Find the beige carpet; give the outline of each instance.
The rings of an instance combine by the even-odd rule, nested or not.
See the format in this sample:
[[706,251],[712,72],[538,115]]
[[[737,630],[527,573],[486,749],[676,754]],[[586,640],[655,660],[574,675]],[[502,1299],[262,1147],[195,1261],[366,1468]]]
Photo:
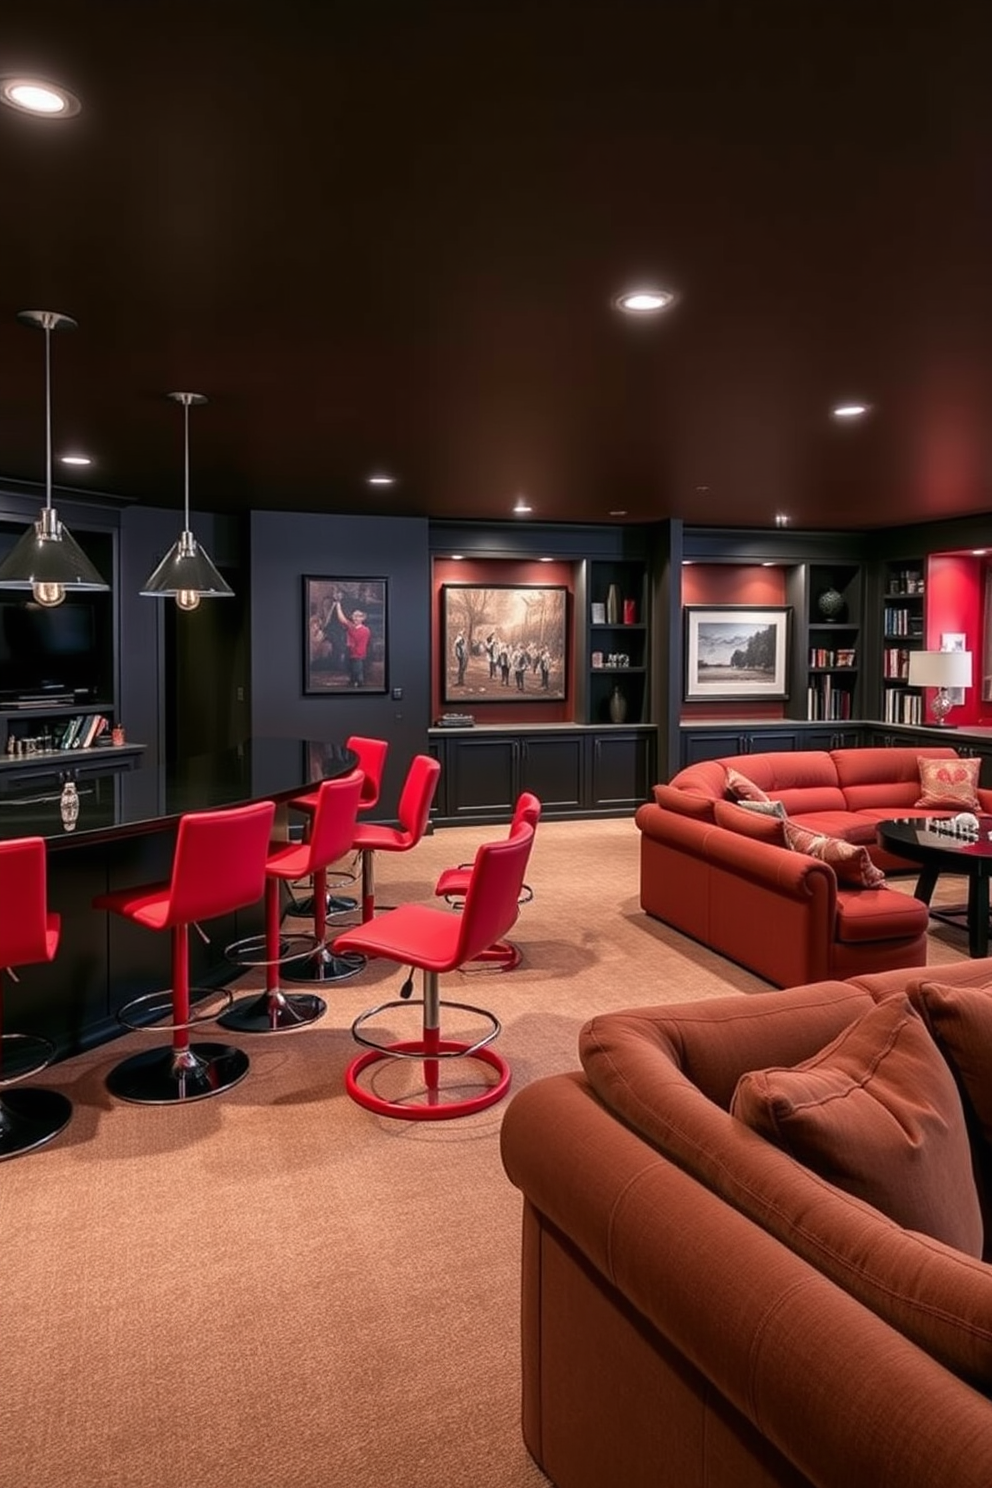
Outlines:
[[[343,1093],[343,1070],[356,1050],[348,1029],[356,1013],[397,993],[401,975],[382,964],[329,992],[330,1012],[319,1025],[290,1036],[233,1039],[252,1053],[250,1076],[224,1096],[174,1109],[129,1106],[109,1098],[102,1083],[111,1064],[149,1039],[135,1034],[54,1069],[44,1077],[76,1102],[72,1126],[50,1147],[0,1166],[3,1273],[0,1304],[0,1488],[426,1488],[526,1488],[547,1482],[525,1453],[518,1427],[518,1195],[502,1175],[497,1138],[504,1105],[459,1121],[427,1125],[377,1119]],[[576,1036],[584,1018],[607,1007],[762,990],[766,984],[641,915],[637,903],[637,833],[631,821],[541,824],[528,876],[536,895],[516,926],[525,961],[515,973],[443,978],[442,994],[493,1008],[504,1024],[499,1047],[513,1067],[515,1087],[553,1071],[576,1067]],[[381,857],[379,901],[428,900],[440,868],[465,860],[493,829],[454,829],[437,833],[405,857]],[[942,928],[933,934],[932,961],[963,959],[963,935]]]

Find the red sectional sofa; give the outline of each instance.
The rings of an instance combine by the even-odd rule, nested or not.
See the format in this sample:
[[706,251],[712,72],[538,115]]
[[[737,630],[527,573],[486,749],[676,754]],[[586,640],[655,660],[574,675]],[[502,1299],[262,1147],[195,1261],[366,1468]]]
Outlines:
[[[654,791],[654,800],[639,807],[635,820],[640,832],[640,899],[643,910],[780,986],[925,964],[928,911],[919,901],[886,887],[860,888],[839,884],[833,868],[821,860],[753,836],[761,828],[727,797],[727,768],[735,769],[784,806],[790,820],[832,837],[867,846],[873,860],[884,869],[911,868],[874,845],[877,821],[913,813],[920,794],[919,758],[957,759],[952,747],[876,748],[755,754],[691,765]],[[992,811],[992,791],[978,791],[982,809]]]
[[[825,1180],[730,1113],[736,1083],[745,1072],[807,1060],[885,999],[926,997],[920,972],[888,973],[881,976],[604,1015],[589,1022],[579,1039],[583,1070],[540,1079],[515,1095],[504,1116],[501,1139],[504,1168],[524,1197],[522,1276],[523,1433],[530,1451],[557,1488],[653,1488],[662,1483],[692,1488],[988,1488],[992,1481],[992,1252],[988,1217],[982,1258],[889,1219],[873,1205]],[[966,1115],[978,1195],[992,1180],[988,1131]],[[992,982],[992,959],[939,968],[939,982],[977,988]]]

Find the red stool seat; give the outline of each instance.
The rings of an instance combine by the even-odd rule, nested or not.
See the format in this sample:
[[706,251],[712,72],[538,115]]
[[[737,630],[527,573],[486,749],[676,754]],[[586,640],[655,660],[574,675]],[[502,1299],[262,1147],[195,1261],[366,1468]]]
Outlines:
[[[534,835],[531,825],[523,823],[514,837],[481,846],[477,852],[462,914],[458,918],[431,906],[405,905],[344,932],[333,943],[334,951],[357,951],[422,969],[424,996],[411,1004],[423,1008],[421,1037],[382,1044],[364,1031],[369,1021],[386,1010],[410,1006],[407,1000],[385,1002],[360,1015],[352,1025],[353,1036],[368,1050],[350,1064],[346,1077],[347,1092],[355,1101],[376,1113],[406,1119],[446,1119],[489,1107],[505,1095],[512,1077],[507,1063],[489,1047],[501,1029],[493,1013],[467,1004],[440,1001],[438,975],[458,968],[508,932],[518,916],[518,902]],[[423,1099],[387,1099],[362,1082],[362,1074],[382,1061],[392,1059],[421,1061],[425,1090]],[[482,1061],[495,1071],[498,1078],[477,1095],[445,1101],[438,1078],[441,1060],[467,1057]],[[456,1008],[481,1017],[488,1030],[472,1041],[441,1038],[441,1008]]]
[[[206,1098],[229,1088],[247,1074],[249,1060],[242,1050],[221,1043],[190,1043],[190,1028],[208,1019],[191,1011],[188,952],[188,927],[257,902],[264,894],[266,863],[275,810],[274,802],[265,801],[238,808],[191,813],[180,818],[170,881],[117,890],[97,897],[92,904],[151,930],[172,932],[171,1023],[164,1025],[173,1035],[171,1045],[136,1054],[114,1067],[107,1078],[108,1089],[122,1099],[139,1103],[162,1104]],[[117,1012],[124,1027],[135,1028],[163,1002],[161,992],[134,998]]]
[[[59,945],[60,917],[47,909],[47,855],[43,837],[29,837],[0,842],[0,965],[17,981],[13,968],[52,961]],[[35,1034],[5,1033],[0,1040],[0,1160],[43,1146],[65,1128],[72,1114],[72,1103],[59,1091],[20,1085],[46,1067],[55,1056],[55,1046],[48,1039]]]
[[[315,994],[285,992],[280,985],[280,967],[306,959],[312,966],[313,980],[338,980],[365,967],[365,958],[333,957],[326,944],[326,870],[350,847],[363,784],[360,769],[340,779],[324,781],[317,792],[312,827],[306,842],[279,847],[266,861],[266,931],[261,955],[256,955],[257,938],[227,947],[227,956],[246,965],[266,966],[266,991],[260,996],[251,994],[239,1000],[219,1020],[222,1027],[252,1033],[265,1033],[292,1030],[316,1021],[326,1010],[326,1003]],[[313,935],[284,937],[280,930],[280,886],[308,875],[313,875],[315,916]],[[293,941],[307,941],[304,950],[293,952]],[[288,954],[282,953],[282,944],[288,940]]]

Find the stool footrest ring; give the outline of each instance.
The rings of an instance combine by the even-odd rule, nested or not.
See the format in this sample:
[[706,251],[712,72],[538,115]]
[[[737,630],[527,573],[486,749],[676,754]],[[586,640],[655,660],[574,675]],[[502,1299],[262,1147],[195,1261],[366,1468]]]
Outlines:
[[280,934],[278,955],[270,959],[266,954],[266,940],[264,935],[250,936],[228,944],[224,949],[224,956],[234,964],[249,968],[259,968],[276,965],[303,958],[313,952],[319,942],[313,934],[301,933]]
[[53,1060],[56,1052],[55,1045],[45,1037],[33,1034],[9,1033],[0,1037],[0,1091],[36,1075],[46,1068]]
[[[227,989],[191,988],[189,997],[202,996],[220,997],[225,1001],[222,1010],[198,1014],[191,1010],[188,1020],[181,1022],[163,1023],[154,1015],[154,1004],[162,1004],[162,1017],[171,1010],[171,990],[159,991],[138,997],[125,1004],[116,1014],[119,1023],[131,1031],[142,1031],[153,1025],[157,1031],[181,1031],[208,1022],[215,1021],[233,1005],[234,993]],[[140,1016],[143,1010],[146,1016]]]
[[[351,1032],[356,1041],[365,1047],[384,1056],[405,1059],[423,1059],[425,1052],[423,1040],[386,1044],[368,1036],[361,1031],[367,1021],[387,1010],[424,1006],[423,999],[386,1001],[360,1014],[352,1023]],[[432,1050],[430,1057],[447,1058],[471,1057],[495,1039],[501,1031],[501,1025],[493,1013],[474,1005],[442,999],[438,1005],[440,1009],[457,1009],[480,1017],[490,1025],[489,1031],[475,1041],[470,1042],[439,1039],[436,1055]]]

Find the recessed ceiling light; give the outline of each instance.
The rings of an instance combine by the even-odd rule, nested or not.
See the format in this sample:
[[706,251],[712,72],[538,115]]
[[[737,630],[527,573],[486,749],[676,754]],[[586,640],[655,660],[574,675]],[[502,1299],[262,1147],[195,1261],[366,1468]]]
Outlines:
[[92,458],[82,454],[67,454],[59,457],[62,464],[72,466],[88,466],[92,464]]
[[21,76],[9,76],[0,80],[0,101],[17,110],[48,118],[66,118],[79,114],[81,106],[79,100],[67,90],[56,84],[40,79]]
[[769,567],[778,566],[774,560],[763,560],[761,566]]
[[972,556],[984,556],[988,554],[988,549],[983,548],[981,549],[976,549],[972,550]]
[[464,555],[460,553],[452,553],[451,556],[452,561],[463,561]]
[[374,474],[367,477],[367,484],[377,486],[392,486],[395,482],[395,478],[386,474]]
[[868,411],[869,405],[857,402],[836,405],[832,410],[833,417],[839,419],[854,419],[864,416]]
[[776,513],[774,520],[776,526],[781,527],[787,526],[789,522],[789,518],[787,514],[783,513]]
[[618,294],[613,303],[615,307],[625,313],[636,315],[649,315],[658,313],[670,307],[675,299],[674,293],[663,289],[651,287],[642,287]]
[[609,515],[612,517],[622,517],[628,514],[626,509],[616,509],[610,510]]
[[513,508],[514,514],[528,514],[532,512],[532,508],[530,504],[524,496],[519,496]]
[[554,558],[551,556],[542,556],[539,561],[543,563],[550,563],[554,561]]

